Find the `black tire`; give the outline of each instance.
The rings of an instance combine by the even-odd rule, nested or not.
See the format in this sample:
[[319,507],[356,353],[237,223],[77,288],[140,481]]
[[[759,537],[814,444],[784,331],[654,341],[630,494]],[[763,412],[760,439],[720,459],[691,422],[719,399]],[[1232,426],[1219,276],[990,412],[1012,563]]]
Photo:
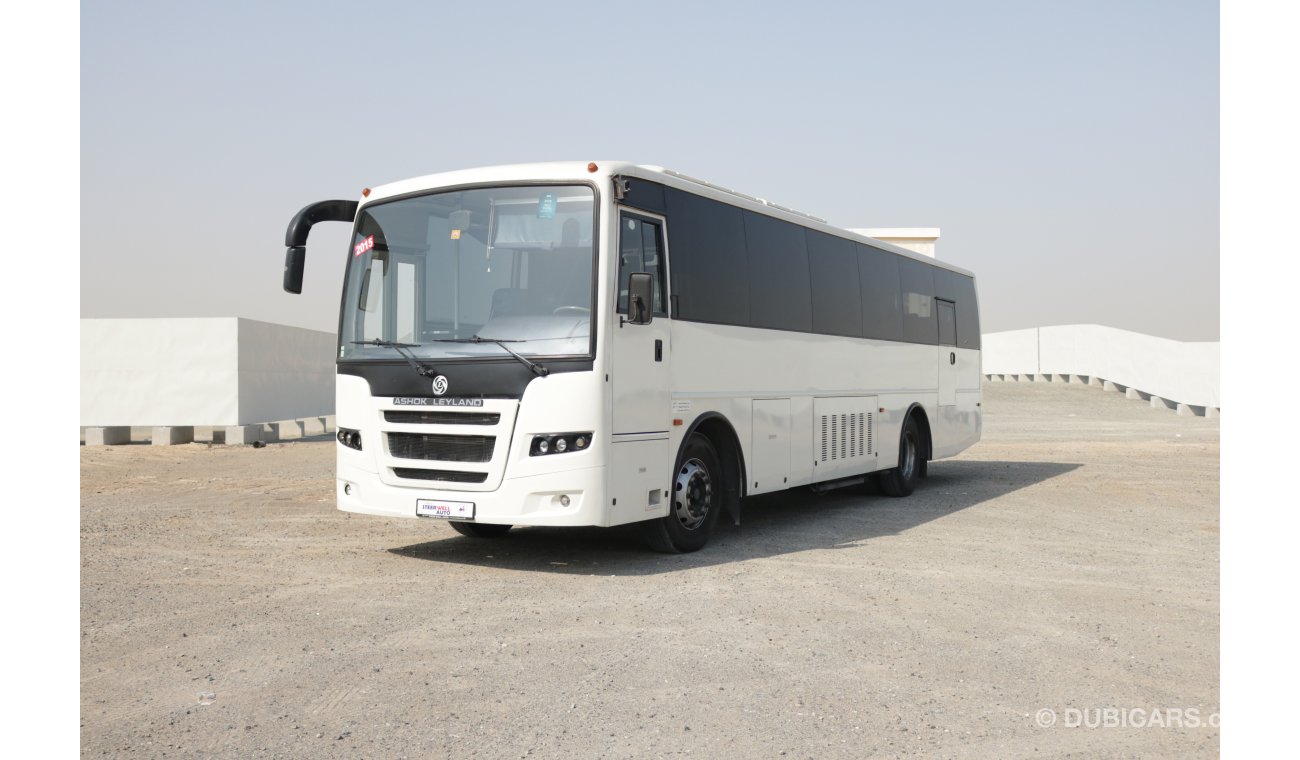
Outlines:
[[900,438],[898,467],[875,474],[876,485],[883,494],[893,497],[905,497],[913,492],[924,467],[925,450],[923,437],[915,417],[910,414],[904,425]]
[[693,434],[684,447],[674,470],[672,486],[669,495],[669,514],[664,517],[639,523],[643,539],[655,551],[666,553],[687,553],[697,551],[706,545],[715,527],[722,509],[722,502],[725,486],[719,457],[709,439],[699,434]]
[[457,532],[465,536],[476,538],[497,538],[505,535],[511,530],[512,525],[478,523],[459,521],[450,521],[451,527]]

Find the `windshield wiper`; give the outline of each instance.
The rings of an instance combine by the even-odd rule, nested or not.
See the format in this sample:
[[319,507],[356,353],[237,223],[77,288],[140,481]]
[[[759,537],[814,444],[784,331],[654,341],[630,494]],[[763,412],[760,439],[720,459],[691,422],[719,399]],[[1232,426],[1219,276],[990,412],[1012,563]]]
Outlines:
[[458,339],[432,339],[431,342],[480,344],[485,343],[494,343],[511,355],[539,377],[546,377],[549,373],[549,369],[530,360],[505,345],[507,343],[528,342],[524,340],[487,338],[475,335],[470,338]]
[[362,341],[351,341],[356,345],[369,345],[394,348],[420,376],[432,378],[439,374],[436,368],[422,363],[407,349],[417,347],[418,344],[403,343],[378,339],[373,339]]

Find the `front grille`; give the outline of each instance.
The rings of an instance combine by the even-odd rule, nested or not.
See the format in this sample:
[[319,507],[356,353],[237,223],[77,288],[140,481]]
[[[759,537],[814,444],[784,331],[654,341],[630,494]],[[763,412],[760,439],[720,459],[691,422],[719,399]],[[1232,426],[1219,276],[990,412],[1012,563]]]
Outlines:
[[396,458],[438,461],[469,462],[487,462],[491,460],[495,442],[495,436],[466,436],[401,433],[387,433],[390,454]]
[[409,468],[393,468],[394,472],[399,478],[429,480],[463,483],[484,483],[487,477],[487,473],[458,471],[436,470]]
[[500,419],[500,413],[478,413],[472,412],[385,410],[384,415],[386,421],[395,423],[414,424],[482,425],[497,425]]

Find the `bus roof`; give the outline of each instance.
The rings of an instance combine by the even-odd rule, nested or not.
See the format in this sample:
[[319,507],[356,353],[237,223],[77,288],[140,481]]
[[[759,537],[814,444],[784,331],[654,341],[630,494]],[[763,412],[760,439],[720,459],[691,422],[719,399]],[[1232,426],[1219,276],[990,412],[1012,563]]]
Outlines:
[[[489,166],[431,174],[398,181],[375,187],[362,201],[363,205],[398,196],[446,187],[475,184],[520,181],[597,181],[598,185],[604,187],[604,180],[619,175],[638,177],[799,224],[806,227],[860,242],[930,265],[973,277],[973,273],[968,270],[856,232],[829,224],[825,219],[656,165],[647,165],[621,161],[597,161],[588,162],[568,161]],[[597,167],[595,172],[588,170],[591,163]]]

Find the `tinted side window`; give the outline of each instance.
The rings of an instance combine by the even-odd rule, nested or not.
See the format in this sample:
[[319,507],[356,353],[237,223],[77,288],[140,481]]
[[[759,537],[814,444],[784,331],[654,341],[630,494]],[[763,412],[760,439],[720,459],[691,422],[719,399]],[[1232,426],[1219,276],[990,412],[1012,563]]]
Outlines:
[[863,333],[862,311],[857,250],[852,241],[812,230],[805,230],[811,281],[813,331],[820,334],[861,337]]
[[938,322],[938,343],[943,346],[956,346],[956,336],[957,332],[955,310],[955,304],[951,301],[936,299]]
[[654,281],[653,301],[651,305],[652,312],[657,315],[666,315],[664,293],[663,240],[661,224],[657,221],[625,213],[620,216],[620,251],[617,286],[618,290],[617,313],[626,314],[628,277],[631,273],[642,272],[651,273]]
[[749,323],[750,303],[743,214],[740,209],[666,186],[669,247],[672,257],[671,268],[672,292],[674,296],[675,318],[722,324],[745,325]]
[[909,258],[899,257],[900,278],[903,313],[903,340],[909,342],[935,345],[937,341],[937,323],[934,304],[934,268],[926,264]]
[[866,245],[857,244],[860,278],[861,303],[863,320],[863,337],[895,341],[903,340],[899,260],[897,255]]
[[974,278],[947,270],[936,269],[934,273],[936,293],[938,297],[955,302],[956,306],[957,334],[957,346],[963,348],[980,349],[980,332],[978,314],[978,306]]
[[812,331],[812,313],[808,258],[803,227],[747,210],[744,214],[749,266],[750,325],[755,327],[807,332]]

